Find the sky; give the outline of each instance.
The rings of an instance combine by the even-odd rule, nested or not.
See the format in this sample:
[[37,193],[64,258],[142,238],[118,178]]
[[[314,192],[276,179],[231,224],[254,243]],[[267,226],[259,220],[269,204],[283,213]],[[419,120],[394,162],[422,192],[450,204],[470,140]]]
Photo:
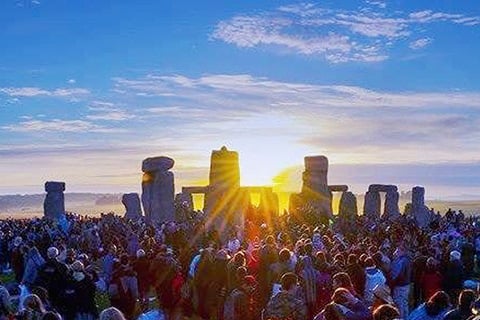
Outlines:
[[363,193],[370,183],[398,184],[403,191],[419,184],[425,186],[427,199],[477,198],[480,194],[480,5],[477,1],[447,0],[387,1],[375,0],[353,1],[196,1],[148,1],[1,0],[0,8],[0,194],[41,193],[46,180],[66,181],[68,192],[127,192],[140,190],[142,160],[147,157],[165,155],[175,159],[174,173],[177,190],[186,185],[203,185],[207,183],[210,152],[224,145],[240,154],[242,185],[274,185],[276,191],[295,191],[300,189],[304,155],[326,155],[330,162],[329,182],[349,185],[354,192]]

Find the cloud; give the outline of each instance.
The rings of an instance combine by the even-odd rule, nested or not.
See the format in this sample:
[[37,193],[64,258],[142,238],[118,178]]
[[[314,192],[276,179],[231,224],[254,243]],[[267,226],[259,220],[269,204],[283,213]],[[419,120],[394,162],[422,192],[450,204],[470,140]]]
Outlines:
[[[387,4],[383,1],[371,1],[366,2],[371,7],[358,11],[352,11],[340,9],[326,9],[314,4],[305,3],[283,6],[271,11],[248,15],[238,15],[218,23],[211,35],[212,39],[235,45],[241,48],[272,47],[291,53],[320,57],[332,63],[340,63],[353,61],[366,62],[379,62],[388,59],[391,46],[401,45],[407,40],[413,43],[412,36],[417,27],[439,22],[450,23],[465,26],[474,26],[480,24],[480,17],[440,12],[434,12],[430,10],[407,13],[398,11],[390,12],[374,9],[384,9]],[[422,45],[429,44],[424,41],[412,46],[417,49]]]
[[76,80],[74,79],[69,79],[67,82],[70,84],[75,84],[76,82]]
[[[151,114],[150,119],[176,119],[170,125],[185,139],[191,142],[192,136],[199,141],[237,141],[240,137],[257,142],[270,135],[277,137],[278,141],[268,143],[281,145],[283,141],[306,146],[303,150],[321,150],[338,156],[337,161],[349,162],[354,161],[376,162],[409,161],[449,160],[453,149],[458,159],[477,159],[480,151],[475,142],[480,136],[477,128],[480,124],[480,93],[456,91],[436,92],[394,92],[373,90],[357,86],[321,85],[277,81],[266,78],[247,75],[235,75],[215,74],[193,78],[177,75],[149,75],[143,78],[114,80],[114,85],[120,88],[127,100],[141,92],[150,101],[156,97],[163,100],[163,105],[151,105],[143,110]],[[162,94],[175,91],[175,96],[166,97]]]
[[4,130],[15,132],[67,132],[71,133],[84,132],[105,133],[114,132],[119,132],[119,129],[109,128],[98,125],[91,122],[86,121],[82,120],[70,120],[52,119],[50,120],[33,120],[23,121],[17,124],[9,125],[1,127]]
[[377,6],[382,9],[385,9],[387,5],[386,2],[387,1],[373,0],[366,0],[366,3],[374,6]]
[[90,92],[88,89],[80,88],[60,88],[52,90],[48,90],[35,87],[8,87],[4,88],[0,88],[0,94],[4,94],[13,97],[35,97],[39,96],[52,97],[75,97],[84,96],[90,94]]
[[117,121],[122,121],[132,119],[136,117],[134,114],[130,113],[126,110],[116,107],[114,103],[102,101],[92,101],[88,107],[89,111],[93,113],[86,116],[86,119],[90,120]]
[[410,43],[409,46],[411,49],[416,50],[424,48],[432,43],[432,39],[428,38],[421,38]]

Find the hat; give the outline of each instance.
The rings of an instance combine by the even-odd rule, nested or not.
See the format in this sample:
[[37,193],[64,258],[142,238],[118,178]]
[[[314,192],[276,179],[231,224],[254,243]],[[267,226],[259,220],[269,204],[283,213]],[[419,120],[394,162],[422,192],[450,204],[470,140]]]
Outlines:
[[138,249],[136,253],[137,258],[144,257],[146,254],[144,250],[142,249]]
[[450,254],[450,261],[459,260],[461,259],[461,253],[459,251],[455,250],[453,250]]
[[47,253],[47,257],[51,259],[56,258],[58,256],[59,252],[59,250],[55,247],[50,247],[49,249],[48,247]]
[[13,243],[15,247],[21,246],[19,245],[21,244],[23,240],[22,237],[19,236],[15,237],[15,238]]
[[393,298],[391,296],[391,291],[389,287],[387,285],[383,284],[378,284],[380,285],[375,286],[373,290],[373,295],[379,299],[389,304],[394,304]]

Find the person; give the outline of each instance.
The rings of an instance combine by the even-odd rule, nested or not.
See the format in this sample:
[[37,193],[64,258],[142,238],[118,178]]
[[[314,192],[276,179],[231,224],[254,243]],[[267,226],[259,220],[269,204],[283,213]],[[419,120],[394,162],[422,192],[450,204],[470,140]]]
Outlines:
[[304,295],[307,306],[308,312],[308,318],[311,319],[317,312],[317,302],[318,290],[320,283],[320,272],[314,268],[312,260],[310,256],[304,256],[301,260],[302,269],[299,274]]
[[348,257],[346,270],[351,280],[356,293],[361,296],[363,296],[365,290],[366,276],[364,268],[359,264],[357,255],[351,253]]
[[335,290],[339,288],[344,288],[348,290],[349,292],[358,297],[358,296],[352,283],[348,274],[344,272],[338,272],[340,273],[336,273],[333,277],[333,289]]
[[8,291],[4,286],[0,286],[0,320],[5,320],[10,319],[14,312],[10,299],[10,295]]
[[384,275],[380,269],[376,267],[373,259],[369,257],[366,259],[365,264],[366,265],[365,272],[366,275],[365,288],[363,296],[365,303],[369,306],[373,305],[374,296],[373,289],[378,286],[386,284],[386,279]]
[[96,288],[94,283],[92,279],[85,271],[83,263],[77,260],[73,263],[71,267],[73,272],[72,276],[73,280],[73,285],[75,289],[75,300],[76,302],[75,319],[90,320],[97,319],[98,315],[98,312],[95,300],[95,296]]
[[24,247],[22,243],[23,241],[22,237],[18,236],[14,238],[13,244],[13,248],[11,254],[11,265],[13,272],[14,270],[15,278],[16,283],[20,283],[23,277],[24,267]]
[[469,319],[472,315],[472,308],[476,298],[476,294],[473,290],[465,289],[467,290],[462,290],[459,296],[458,303],[457,307],[447,312],[443,320],[465,320]]
[[399,318],[400,316],[398,309],[393,306],[389,304],[384,304],[375,309],[373,313],[373,320],[395,320]]
[[422,304],[411,312],[412,313],[408,316],[408,320],[443,320],[445,315],[450,309],[449,297],[447,293],[443,291],[439,291],[430,298],[427,302]]
[[43,287],[47,290],[50,300],[52,307],[56,308],[60,307],[60,293],[64,290],[63,286],[65,285],[68,274],[68,267],[63,263],[57,260],[59,252],[56,247],[50,247],[47,251],[47,259],[44,265],[40,269],[38,273],[38,277],[35,283]]
[[452,299],[456,300],[459,294],[463,287],[463,283],[465,279],[465,271],[461,259],[461,254],[458,250],[454,250],[450,252],[449,260],[444,274],[443,287]]
[[35,246],[34,246],[29,249],[26,259],[24,274],[21,282],[29,288],[30,288],[34,285],[37,278],[38,273],[41,268],[45,263],[45,261]]
[[390,286],[392,289],[393,294],[393,298],[402,318],[406,318],[409,313],[409,299],[411,276],[411,262],[404,244],[400,244],[398,248],[395,250],[390,273]]
[[297,297],[298,283],[298,278],[293,272],[288,272],[283,275],[280,280],[281,286],[281,291],[277,294],[271,297],[264,310],[262,318],[264,319],[279,318],[288,318],[294,320],[307,320],[307,312],[306,303]]
[[41,320],[46,311],[43,304],[38,296],[34,294],[31,294],[26,296],[23,303],[25,309],[21,311],[15,316],[16,319],[21,320]]
[[269,276],[270,266],[278,260],[278,252],[276,248],[275,238],[271,234],[265,238],[265,244],[261,248],[259,252],[259,270],[258,274],[260,297],[260,305],[264,307],[268,300],[271,293],[271,284],[269,281]]
[[126,319],[122,312],[118,309],[114,307],[110,307],[105,309],[100,313],[99,318],[99,320],[126,320]]
[[396,307],[393,299],[391,296],[391,290],[389,286],[385,284],[378,284],[373,290],[373,295],[372,310],[376,310],[379,306],[386,304],[392,305],[392,306]]
[[137,275],[138,286],[140,306],[144,309],[148,308],[148,294],[150,287],[150,282],[151,278],[150,271],[150,262],[143,249],[139,249],[136,253],[136,259],[134,263],[134,269]]
[[424,271],[420,277],[419,282],[423,299],[423,301],[429,300],[434,294],[442,289],[443,278],[441,274],[438,270],[437,263],[433,257],[429,257],[426,262],[426,267]]
[[239,281],[240,286],[234,289],[229,295],[226,300],[224,304],[223,317],[224,320],[252,320],[256,319],[254,315],[254,309],[252,305],[254,299],[253,294],[256,288],[257,283],[254,277],[248,275]]
[[291,258],[292,254],[289,249],[285,248],[279,251],[279,261],[274,263],[270,265],[268,276],[268,280],[270,284],[270,289],[275,293],[280,287],[280,280],[283,275],[288,272],[293,272],[294,268],[291,263]]
[[136,300],[138,297],[138,285],[135,271],[130,263],[128,255],[123,254],[114,268],[112,279],[112,283],[116,284],[117,291],[111,304],[121,310],[125,315],[129,319],[133,317],[133,313],[136,305]]
[[337,288],[332,296],[332,301],[341,306],[343,316],[348,320],[370,320],[372,315],[370,311],[364,303],[345,288]]

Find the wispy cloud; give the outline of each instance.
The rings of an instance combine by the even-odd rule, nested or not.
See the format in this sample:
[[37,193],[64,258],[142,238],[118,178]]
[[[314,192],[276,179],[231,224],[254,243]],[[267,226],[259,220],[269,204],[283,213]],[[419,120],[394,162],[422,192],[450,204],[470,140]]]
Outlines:
[[80,120],[69,120],[54,119],[50,120],[34,120],[22,121],[16,124],[9,125],[1,127],[2,129],[15,132],[72,132],[70,133],[79,132],[83,132],[87,133],[89,132],[100,133],[117,132],[122,131],[118,129],[101,126],[88,121]]
[[132,119],[136,116],[131,112],[129,112],[116,106],[114,103],[102,101],[94,101],[89,104],[88,109],[92,114],[87,115],[85,119],[92,120],[115,121],[122,121]]
[[[326,9],[314,4],[305,3],[283,6],[272,11],[249,15],[238,15],[226,20],[220,21],[210,37],[242,48],[265,47],[273,46],[278,48],[282,48],[288,52],[321,57],[332,63],[355,61],[368,62],[378,62],[388,59],[388,53],[393,45],[402,45],[407,39],[411,42],[414,28],[420,26],[438,22],[451,23],[464,26],[475,26],[480,24],[480,17],[461,14],[453,14],[428,10],[409,13],[399,12],[388,13],[383,10],[378,10],[386,7],[385,1],[366,1],[373,9],[354,11],[339,9]],[[419,45],[427,46],[425,40],[412,48],[417,50]]]
[[39,96],[52,97],[75,97],[84,96],[90,94],[90,92],[88,89],[80,88],[61,88],[50,90],[40,88],[36,87],[5,87],[0,89],[0,94],[8,95],[12,97],[35,97]]
[[410,48],[414,50],[422,49],[423,48],[431,44],[432,43],[432,39],[428,38],[422,38],[411,42],[409,45]]
[[[355,86],[323,85],[274,81],[269,79],[247,75],[207,75],[197,78],[181,76],[150,75],[139,79],[116,79],[115,84],[128,96],[135,97],[139,92],[153,99],[156,95],[166,102],[163,106],[151,106],[145,110],[164,119],[171,117],[180,118],[179,130],[206,141],[222,137],[228,141],[235,140],[237,135],[251,136],[252,141],[258,141],[259,137],[270,134],[305,145],[312,150],[324,150],[339,156],[340,161],[362,160],[368,162],[373,160],[389,162],[401,159],[408,162],[417,159],[424,161],[435,159],[450,159],[452,150],[456,150],[459,158],[479,157],[474,154],[480,151],[474,143],[480,136],[476,127],[480,125],[480,93],[455,91],[441,92],[392,92],[371,90]],[[175,96],[165,98],[164,92],[175,92]],[[427,152],[418,155],[418,144]]]

